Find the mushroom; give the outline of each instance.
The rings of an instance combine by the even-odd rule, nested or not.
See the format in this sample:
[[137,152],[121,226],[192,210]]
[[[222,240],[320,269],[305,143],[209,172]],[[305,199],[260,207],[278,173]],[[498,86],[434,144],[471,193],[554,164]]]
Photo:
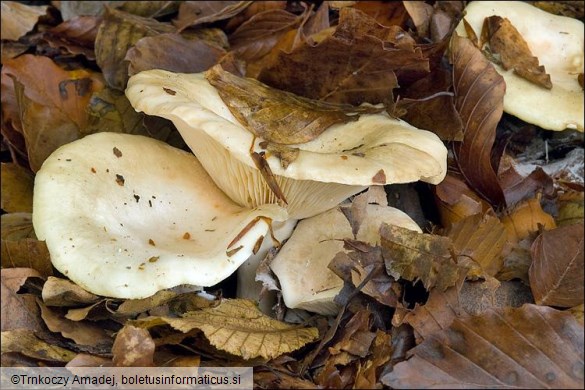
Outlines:
[[[563,130],[567,128],[584,131],[584,95],[582,86],[578,83],[578,75],[583,73],[584,59],[584,23],[576,19],[551,14],[524,2],[514,1],[473,1],[465,9],[465,19],[473,29],[476,35],[480,35],[485,18],[496,15],[508,19],[526,41],[533,56],[537,57],[539,62],[550,76],[553,89],[547,89],[532,83],[517,75],[512,69],[506,70],[499,65],[494,64],[495,69],[503,76],[506,83],[506,93],[504,97],[504,110],[509,113],[525,121],[550,130]],[[458,35],[467,36],[463,22],[455,29]]]
[[[343,281],[328,268],[328,264],[338,252],[345,251],[342,239],[353,238],[350,223],[339,208],[334,208],[326,212],[299,222],[292,235],[272,261],[270,267],[279,280],[285,305],[290,308],[298,308],[322,314],[331,315],[337,312],[338,308],[333,299],[339,292],[343,285]],[[380,245],[379,227],[383,222],[422,232],[418,225],[405,213],[392,207],[373,204],[367,204],[367,214],[357,233],[356,238],[372,245]]]
[[141,136],[111,133],[98,133],[62,146],[47,158],[36,175],[33,205],[33,225],[39,240],[45,240],[54,266],[78,285],[95,294],[120,298],[145,298],[163,289],[183,284],[210,286],[218,283],[234,272],[257,248],[263,237],[269,234],[271,221],[285,221],[288,217],[286,210],[275,204],[248,208],[237,205],[217,187],[194,156],[156,140]]
[[[306,143],[286,146],[299,151],[297,157],[285,168],[276,154],[266,153],[266,160],[288,203],[287,208],[290,217],[296,219],[311,217],[331,208],[370,185],[411,182],[421,180],[437,185],[445,177],[447,149],[434,133],[418,129],[402,121],[391,118],[385,114],[362,114],[358,120],[343,124],[334,124],[317,137]],[[268,203],[277,203],[277,198],[266,183],[251,156],[251,144],[254,151],[261,151],[262,137],[255,138],[232,114],[215,89],[206,79],[204,74],[181,74],[160,70],[149,70],[130,77],[126,94],[134,108],[147,114],[160,116],[173,121],[183,138],[218,186],[233,200],[241,206],[250,207]]]

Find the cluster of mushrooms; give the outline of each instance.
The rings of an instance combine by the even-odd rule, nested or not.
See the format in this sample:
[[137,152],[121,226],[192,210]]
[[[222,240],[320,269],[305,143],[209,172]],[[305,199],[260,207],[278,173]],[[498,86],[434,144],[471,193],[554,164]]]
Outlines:
[[[272,246],[281,247],[269,265],[279,281],[285,304],[291,308],[300,308],[324,314],[334,314],[338,308],[332,300],[344,283],[326,267],[337,252],[344,250],[342,239],[352,237],[352,228],[338,206],[345,200],[371,186],[422,181],[437,185],[446,175],[447,149],[437,135],[381,113],[361,114],[357,120],[332,125],[311,141],[288,146],[299,150],[295,160],[285,165],[275,153],[266,153],[262,138],[251,133],[233,114],[204,74],[179,74],[161,70],[147,70],[130,78],[126,93],[135,110],[171,120],[193,153],[182,151],[156,140],[141,136],[113,133],[93,134],[59,148],[45,161],[35,180],[33,223],[38,238],[46,241],[54,266],[78,285],[95,294],[119,298],[145,298],[161,290],[185,284],[206,287],[215,285],[239,270],[239,296],[258,299],[258,285],[253,281],[257,265]],[[553,77],[553,91],[536,87],[501,69],[507,84],[505,110],[531,123],[558,130],[570,127],[583,131],[583,90],[576,90],[574,76],[570,84],[571,98],[548,61],[553,55],[539,52],[535,43],[528,41],[532,49]],[[417,224],[404,213],[388,206],[371,204],[355,238],[378,245],[378,227],[384,222],[419,231]],[[558,112],[568,105],[580,106],[580,115],[546,116],[549,123],[540,121],[536,105],[527,101],[533,93],[542,102],[556,102]],[[491,12],[513,18],[509,10],[498,10],[498,2],[474,2],[468,7],[466,19],[475,27]],[[287,203],[279,202],[252,158],[252,152],[262,153]],[[572,68],[583,68],[583,32],[581,23],[580,38],[570,37],[579,46],[575,58],[568,58]],[[521,2],[519,17],[526,18],[527,12],[544,12]],[[562,46],[569,57],[575,52],[571,43]]]

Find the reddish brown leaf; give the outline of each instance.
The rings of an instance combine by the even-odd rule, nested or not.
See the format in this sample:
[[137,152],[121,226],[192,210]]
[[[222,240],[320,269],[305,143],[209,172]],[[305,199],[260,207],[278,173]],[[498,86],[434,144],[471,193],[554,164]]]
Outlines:
[[96,39],[99,26],[102,20],[100,17],[92,16],[79,16],[62,23],[46,32],[42,37],[47,41],[51,47],[60,48],[64,48],[68,52],[74,55],[82,54],[87,58],[91,60],[95,60],[94,44]]
[[365,13],[374,19],[380,24],[386,26],[397,26],[406,27],[405,25],[410,16],[402,2],[372,1],[356,1],[352,7]]
[[454,35],[451,42],[451,61],[453,65],[453,86],[455,94],[455,106],[461,117],[464,127],[464,137],[462,142],[455,144],[453,149],[461,172],[471,187],[494,206],[501,206],[505,204],[505,199],[494,169],[491,164],[491,152],[496,134],[496,127],[503,113],[503,99],[505,91],[505,84],[502,76],[497,73],[493,66],[473,44],[467,39]]
[[251,4],[243,10],[243,11],[228,19],[225,26],[224,31],[231,32],[235,31],[240,25],[259,13],[264,12],[269,10],[280,9],[285,9],[287,5],[287,1],[256,1]]
[[445,228],[449,228],[452,224],[472,215],[487,211],[490,207],[487,203],[474,193],[467,185],[464,181],[451,174],[447,174],[445,178],[440,184],[435,187],[435,191],[436,201],[442,224]]
[[412,19],[417,30],[418,35],[421,37],[427,37],[430,23],[433,12],[433,6],[424,2],[418,1],[402,1],[403,5]]
[[2,40],[17,40],[33,29],[37,22],[40,16],[45,15],[47,11],[47,6],[31,6],[12,1],[2,1],[1,6],[1,36]]
[[527,177],[522,175],[516,170],[514,162],[508,163],[509,167],[502,166],[512,157],[504,157],[501,162],[498,175],[498,179],[503,190],[506,200],[507,207],[512,207],[522,200],[533,197],[535,193],[542,192],[548,195],[553,195],[553,179],[540,167],[535,168]]
[[382,378],[383,383],[393,388],[512,388],[581,388],[583,384],[582,370],[584,355],[583,343],[584,339],[583,328],[571,314],[535,305],[525,305],[520,308],[492,309],[481,315],[463,319],[455,318],[450,327],[428,338],[409,353],[413,355],[408,361],[397,364],[392,372]]
[[181,32],[184,29],[205,23],[209,23],[230,18],[245,10],[253,1],[186,1],[181,3],[179,9],[178,18],[173,22]]
[[572,307],[583,303],[584,285],[584,253],[583,244],[585,231],[583,222],[560,227],[540,234],[533,244],[531,249],[533,261],[529,271],[530,285],[537,304],[564,307]]
[[[16,294],[28,277],[40,277],[39,273],[33,269],[27,268],[4,268],[0,270],[1,293],[2,297],[1,306],[1,332],[12,330],[23,329],[38,331],[43,329],[38,307],[36,305],[34,296],[30,294]],[[2,351],[5,352],[4,345]]]
[[113,360],[114,365],[118,367],[150,367],[154,365],[153,358],[155,348],[155,344],[150,335],[148,330],[135,327],[131,325],[127,325],[118,332],[112,348]]

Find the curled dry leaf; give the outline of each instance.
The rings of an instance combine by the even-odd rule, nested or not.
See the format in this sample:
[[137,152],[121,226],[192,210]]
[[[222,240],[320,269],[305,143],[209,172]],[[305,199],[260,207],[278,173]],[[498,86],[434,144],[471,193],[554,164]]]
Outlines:
[[515,243],[528,237],[532,233],[538,231],[540,225],[545,229],[552,229],[557,226],[553,217],[542,209],[539,195],[535,198],[526,200],[517,205],[506,213],[501,219],[508,233],[508,238],[510,242]]
[[32,191],[34,187],[34,175],[29,170],[14,163],[1,163],[0,167],[1,171],[1,183],[2,195],[0,203],[1,209],[10,213],[21,212],[32,213]]
[[468,217],[489,210],[490,206],[469,188],[465,182],[452,174],[448,174],[443,181],[436,186],[434,190],[437,205],[442,224],[445,228],[449,228],[453,224]]
[[458,166],[469,185],[480,195],[486,199],[494,206],[500,206],[505,204],[504,195],[491,162],[491,152],[496,134],[496,127],[503,113],[503,99],[506,87],[503,78],[496,71],[493,66],[468,39],[460,37],[454,34],[451,41],[451,62],[453,66],[453,86],[455,94],[455,107],[461,117],[464,127],[464,134],[463,141],[455,144],[453,148]]
[[492,60],[499,64],[506,70],[513,69],[515,73],[531,82],[547,89],[552,89],[552,84],[550,75],[546,73],[544,66],[539,66],[538,59],[533,56],[527,43],[522,36],[509,20],[496,15],[485,18],[484,24],[489,44],[489,48]]
[[230,18],[240,13],[253,3],[252,1],[208,1],[204,2],[196,1],[185,1],[180,4],[178,16],[174,23],[180,31],[190,27],[196,26],[205,23],[209,23]]
[[88,292],[69,280],[59,278],[50,276],[43,286],[42,295],[43,302],[48,306],[63,306],[67,307],[72,306],[77,306],[85,304],[89,304],[97,302],[100,298],[98,296]]
[[58,48],[63,48],[69,53],[74,55],[81,54],[90,60],[95,60],[94,44],[97,36],[98,29],[102,19],[95,16],[79,16],[64,22],[53,28],[47,31],[43,35],[43,39],[47,41],[51,47]]
[[233,300],[225,299],[218,306],[185,313],[184,318],[158,317],[149,317],[131,322],[136,326],[145,327],[168,324],[172,327],[185,333],[193,329],[200,329],[215,347],[246,359],[261,357],[267,359],[274,358],[282,354],[293,351],[315,340],[318,336],[317,328],[304,328],[299,326],[291,325],[275,320],[261,313],[253,301],[238,299]]
[[525,305],[519,308],[492,309],[481,315],[461,319],[456,317],[450,327],[428,338],[410,352],[411,357],[408,361],[397,364],[392,372],[383,376],[382,382],[393,388],[486,388],[508,388],[512,387],[533,388],[580,388],[583,384],[582,372],[584,355],[583,344],[583,328],[571,314],[536,305]]
[[147,330],[130,325],[126,325],[118,332],[112,348],[113,360],[114,365],[118,367],[149,367],[154,366],[153,360],[155,348],[155,343]]
[[[34,296],[30,294],[19,294],[17,293],[28,277],[40,277],[40,275],[36,270],[29,268],[2,268],[0,272],[1,293],[2,297],[1,306],[1,332],[22,329],[37,331],[43,330],[38,308],[36,305]],[[5,344],[2,344],[2,353],[7,352],[4,348]]]
[[534,242],[531,249],[533,261],[529,271],[530,285],[536,301],[540,305],[567,307],[575,306],[583,303],[584,285],[584,251],[583,247],[584,235],[584,223],[578,223],[564,226],[541,233]]
[[48,6],[32,6],[23,4],[18,2],[8,1],[1,1],[1,30],[0,34],[2,40],[11,40],[16,41],[34,28],[40,16],[42,16],[46,14]]

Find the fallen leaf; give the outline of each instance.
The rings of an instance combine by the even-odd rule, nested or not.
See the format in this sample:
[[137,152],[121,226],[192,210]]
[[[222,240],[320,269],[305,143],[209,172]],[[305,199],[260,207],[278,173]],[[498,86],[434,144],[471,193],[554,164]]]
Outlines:
[[485,19],[483,28],[487,28],[487,35],[489,43],[489,57],[497,63],[501,65],[505,70],[511,69],[521,77],[535,84],[548,89],[552,89],[552,82],[549,74],[547,74],[544,66],[539,66],[538,58],[533,56],[527,43],[519,32],[511,23],[508,19],[494,15]]
[[430,337],[409,352],[412,357],[408,361],[396,364],[392,372],[383,376],[382,382],[393,388],[421,388],[438,387],[461,388],[508,388],[512,387],[533,388],[581,388],[583,383],[581,372],[583,358],[583,329],[571,314],[536,305],[525,305],[520,308],[492,309],[481,315],[462,319],[456,318],[449,328]]
[[[1,328],[2,332],[20,329],[38,331],[43,330],[38,308],[35,303],[35,297],[30,294],[19,294],[17,293],[28,277],[40,277],[41,275],[33,269],[27,268],[4,268],[0,270],[1,292],[2,297],[1,306]],[[5,352],[3,344],[1,352]]]
[[153,358],[155,349],[154,341],[147,330],[130,325],[126,325],[118,332],[112,348],[113,359],[112,360],[115,366],[120,367],[150,367],[154,366]]
[[235,15],[227,20],[224,30],[228,32],[232,32],[236,30],[240,25],[248,20],[257,14],[266,11],[274,9],[284,9],[288,6],[286,1],[257,1],[253,2],[241,12]]
[[178,11],[180,5],[180,1],[126,1],[121,3],[119,9],[126,12],[136,15],[149,18],[158,18],[175,13]]
[[32,198],[34,183],[34,175],[28,170],[14,163],[1,163],[1,182],[2,187],[1,208],[6,212],[12,213],[17,212],[23,212],[32,213]]
[[572,307],[583,303],[584,285],[584,254],[583,243],[585,231],[583,223],[577,223],[542,232],[535,240],[531,249],[533,261],[529,271],[530,285],[536,301],[540,305],[546,305],[564,307]]
[[1,30],[0,34],[3,40],[17,40],[33,29],[40,17],[46,14],[48,6],[33,6],[11,1],[1,1]]
[[131,76],[144,70],[157,69],[162,69],[179,73],[197,73],[205,71],[217,63],[226,52],[221,48],[211,44],[202,39],[196,38],[190,39],[176,33],[166,33],[155,36],[147,36],[142,38],[136,42],[135,46],[129,49],[124,60],[129,62],[128,73]]
[[101,299],[99,297],[89,292],[88,292],[69,280],[50,276],[43,286],[42,295],[43,302],[48,306],[63,306],[68,307],[94,303]]
[[458,263],[463,263],[466,258],[473,261],[471,268],[468,273],[468,277],[476,278],[484,275],[493,276],[501,269],[503,263],[504,249],[508,239],[507,232],[504,226],[497,217],[487,214],[477,214],[467,217],[451,226],[446,235],[452,240],[453,246],[458,258]]
[[[403,2],[370,1],[356,1],[351,7],[359,10],[376,20],[376,22],[384,26],[397,26],[406,27],[405,24],[409,17],[407,10]],[[352,3],[350,2],[335,2],[338,3]]]
[[424,2],[416,1],[402,1],[403,5],[406,10],[412,19],[417,30],[418,35],[421,37],[427,37],[430,25],[431,17],[433,13],[433,6]]
[[209,2],[191,1],[181,2],[178,14],[178,18],[174,22],[179,31],[205,23],[211,23],[220,20],[228,19],[240,13],[253,3],[252,1],[213,1]]
[[500,171],[498,174],[498,179],[503,190],[508,208],[513,207],[521,201],[533,197],[535,193],[542,192],[548,195],[553,195],[553,179],[540,167],[535,168],[528,176],[524,176],[518,173],[517,169],[511,164],[509,168],[502,171],[502,163],[500,163]]
[[455,96],[455,107],[461,118],[464,128],[464,137],[462,142],[455,143],[453,148],[458,166],[465,179],[474,190],[496,207],[504,205],[505,201],[504,195],[491,162],[491,152],[496,134],[496,127],[503,113],[503,99],[505,91],[505,83],[503,77],[499,75],[492,65],[468,39],[460,37],[454,34],[451,41],[451,62],[453,66],[453,85]]
[[558,215],[556,219],[557,225],[562,226],[580,222],[584,220],[584,192],[569,191],[558,196],[557,200],[558,208]]
[[78,16],[62,23],[55,27],[50,29],[43,34],[43,39],[48,42],[51,47],[64,49],[69,53],[73,55],[83,54],[88,60],[95,60],[94,44],[96,39],[99,26],[102,20],[100,17],[92,16]]
[[186,313],[182,318],[158,317],[149,317],[131,322],[134,326],[148,327],[165,324],[183,332],[187,332],[196,328],[202,330],[213,346],[245,359],[260,357],[267,359],[276,357],[284,353],[293,351],[315,340],[318,335],[317,328],[305,328],[277,321],[261,313],[253,301],[240,299],[224,299],[218,306]]
[[452,243],[449,238],[435,235],[419,233],[408,229],[384,223],[380,229],[382,252],[388,274],[397,279],[402,278],[412,282],[422,280],[424,287],[428,290],[434,287],[442,291],[455,284],[460,268],[455,262],[451,251]]
[[529,234],[539,230],[539,225],[548,230],[556,227],[554,219],[551,215],[542,210],[539,195],[535,198],[526,200],[520,203],[510,210],[506,211],[506,214],[500,218],[508,233],[508,238],[511,243],[517,242],[529,236]]
[[532,259],[530,249],[537,235],[536,231],[527,237],[517,242],[511,244],[509,253],[504,258],[502,267],[496,276],[497,279],[501,281],[507,281],[515,279],[519,279],[529,286],[529,279],[528,274],[529,268],[532,263]]
[[584,304],[580,304],[580,305],[574,307],[567,310],[569,312],[575,317],[582,327],[584,326]]
[[[287,389],[304,389],[311,390],[315,388],[315,382],[298,377],[298,375],[285,372],[269,369],[269,371],[264,371],[254,372],[253,378],[254,380],[254,387],[262,389],[274,389],[278,388]],[[262,370],[261,366],[258,370]]]
[[220,66],[216,65],[206,72],[206,77],[210,84],[216,88],[221,98],[241,124],[254,134],[269,142],[287,145],[307,142],[315,138],[332,125],[338,123],[344,123],[358,119],[358,115],[348,116],[351,107],[329,104],[305,98],[283,91],[271,88],[253,79],[241,78],[223,70]]
[[435,196],[442,226],[449,228],[455,223],[468,217],[488,210],[491,207],[471,190],[464,181],[451,174],[447,174],[444,180],[434,188]]
[[64,367],[109,367],[113,366],[111,359],[85,353],[79,353],[71,360]]
[[35,336],[34,331],[26,329],[18,329],[20,330],[2,331],[1,336],[2,354],[13,352],[17,352],[29,357],[54,364],[63,364],[73,359],[76,354],[71,351],[44,341]]
[[109,87],[123,91],[125,89],[128,78],[128,64],[125,58],[128,50],[136,44],[141,38],[146,37],[155,36],[164,33],[172,33],[176,31],[174,27],[168,24],[161,23],[153,19],[138,16],[111,8],[107,8],[98,32],[95,43],[95,54],[97,63],[102,71],[106,82]]
[[120,4],[122,2],[114,1],[94,1],[90,2],[84,1],[64,1],[54,5],[61,11],[61,15],[64,21],[66,21],[78,16],[97,16],[102,15],[105,11],[105,5],[114,7]]
[[380,368],[384,366],[390,359],[392,355],[391,335],[389,334],[377,329],[375,338],[372,342],[370,350],[370,354],[366,360],[359,363],[355,377],[354,388],[361,389],[369,389],[382,388],[379,377]]

